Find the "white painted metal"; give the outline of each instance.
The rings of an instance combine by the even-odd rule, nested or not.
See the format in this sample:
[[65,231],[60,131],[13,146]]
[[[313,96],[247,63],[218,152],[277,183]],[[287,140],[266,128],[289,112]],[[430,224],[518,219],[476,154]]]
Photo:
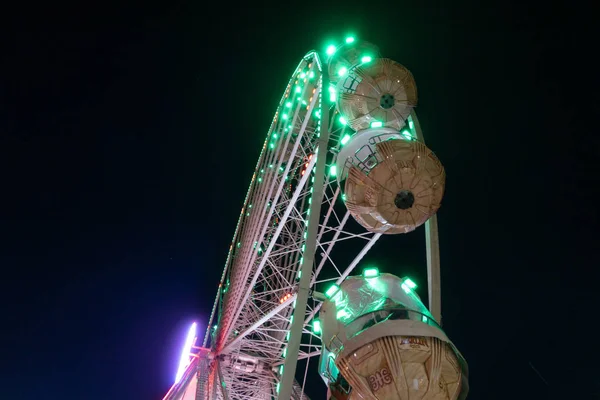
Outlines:
[[[318,225],[320,218],[321,206],[324,190],[327,151],[329,143],[329,107],[321,107],[322,118],[325,122],[321,127],[316,152],[316,164],[314,170],[314,187],[313,196],[315,200],[309,207],[310,213],[307,217],[307,233],[304,256],[299,269],[301,273],[298,291],[297,303],[293,314],[297,319],[290,324],[290,338],[287,348],[287,356],[284,363],[284,372],[281,377],[278,400],[285,400],[290,398],[295,377],[296,367],[304,325],[304,316],[308,300],[314,261],[314,254],[317,248]],[[329,88],[328,74],[321,74],[321,87]]]
[[[440,262],[439,239],[438,232],[437,213],[425,222],[426,250],[427,264],[428,292],[429,310],[438,324],[442,325],[441,314],[441,281]],[[420,124],[414,109],[411,113],[411,119],[414,125],[414,129],[418,140],[425,143],[424,137],[421,128]]]

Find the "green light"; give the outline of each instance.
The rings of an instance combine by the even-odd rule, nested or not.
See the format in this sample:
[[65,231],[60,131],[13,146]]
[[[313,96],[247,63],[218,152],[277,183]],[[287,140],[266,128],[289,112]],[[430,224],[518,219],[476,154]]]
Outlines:
[[306,76],[307,75],[303,72],[298,76],[302,79],[304,79]]
[[314,72],[312,71],[310,71],[308,76],[310,77],[308,78],[314,78]]
[[411,130],[414,129],[414,124],[412,120],[409,120],[409,127]]
[[370,125],[371,128],[379,128],[383,126],[383,123],[379,121],[373,121]]
[[316,335],[317,334],[321,333],[321,324],[319,320],[314,320],[313,323],[313,331]]
[[340,288],[339,287],[337,284],[333,284],[325,293],[325,296],[330,299],[338,292]]
[[301,93],[301,88],[298,86],[296,86],[295,91],[297,93]]
[[341,140],[341,144],[342,146],[346,144],[350,139],[351,138],[350,135],[346,134],[346,136],[345,134]]
[[342,125],[346,125],[347,124],[347,120],[342,116],[340,116],[339,120]]
[[417,286],[416,283],[409,278],[405,278],[404,280],[404,284],[406,284],[410,289],[414,289],[418,287]]
[[372,57],[370,56],[364,56],[361,58],[361,62],[363,63],[367,63],[372,61]]
[[348,44],[350,44],[354,42],[355,40],[355,38],[351,36],[350,36],[346,38],[345,41]]
[[269,145],[270,149],[274,149],[275,145],[274,143],[270,143]]
[[334,54],[336,51],[336,46],[334,45],[329,45],[326,50],[326,54],[330,56]]
[[286,106],[287,108],[291,108],[292,104],[292,103],[288,101],[286,104]]
[[344,309],[342,309],[337,312],[336,317],[338,319],[342,319],[346,318],[350,316],[346,310]]
[[283,114],[282,117],[285,121],[286,120],[288,119],[288,115],[287,114]]
[[337,174],[337,169],[335,165],[332,165],[330,168],[330,176],[335,177]]
[[373,278],[379,276],[379,271],[377,268],[371,267],[373,268],[367,268],[363,270],[363,277],[368,278]]
[[412,135],[411,134],[408,130],[405,130],[400,133],[407,139],[410,140],[412,139]]
[[338,75],[341,76],[345,76],[348,71],[346,67],[341,67],[338,71]]

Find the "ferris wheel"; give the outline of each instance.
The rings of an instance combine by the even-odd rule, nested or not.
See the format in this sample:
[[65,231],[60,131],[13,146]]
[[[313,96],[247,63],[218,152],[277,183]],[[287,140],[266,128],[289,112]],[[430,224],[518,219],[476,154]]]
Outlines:
[[[441,317],[439,251],[436,213],[444,192],[445,172],[437,157],[426,146],[414,108],[417,103],[416,85],[409,70],[394,61],[381,57],[376,46],[349,36],[342,43],[329,45],[323,55],[311,50],[300,60],[287,85],[268,131],[240,213],[205,334],[201,343],[196,344],[195,324],[190,330],[176,381],[164,400],[263,399],[308,399],[305,389],[310,362],[323,364],[323,354],[333,354],[322,333],[319,311],[325,312],[334,293],[341,288],[382,235],[410,233],[424,223],[425,229],[429,308],[422,311],[422,320],[439,327]],[[426,398],[464,398],[466,370],[458,373],[456,395]],[[409,278],[397,282],[408,292],[416,286]],[[379,274],[371,269],[363,271],[367,279]],[[300,360],[305,360],[303,370],[296,369]],[[456,359],[464,364],[464,359],[456,352]]]

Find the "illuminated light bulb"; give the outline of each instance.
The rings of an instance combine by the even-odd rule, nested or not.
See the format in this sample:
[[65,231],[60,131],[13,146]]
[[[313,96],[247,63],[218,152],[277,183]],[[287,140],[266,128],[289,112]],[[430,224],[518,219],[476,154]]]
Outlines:
[[333,284],[325,293],[325,296],[329,299],[331,299],[339,290],[340,289],[338,285],[337,284]]
[[329,45],[326,50],[326,54],[330,56],[334,54],[336,51],[336,46],[332,45]]
[[319,320],[314,320],[313,323],[313,331],[316,335],[317,334],[321,333],[321,324]]
[[345,41],[348,44],[350,44],[354,42],[355,40],[355,38],[351,36],[350,36],[346,38]]
[[409,278],[407,278],[404,280],[404,284],[405,284],[411,289],[415,289],[417,287],[416,283]]
[[341,76],[345,76],[348,71],[346,67],[341,67],[338,71],[338,75]]
[[346,117],[340,116],[339,120],[342,125],[346,125],[347,124],[347,120],[344,118]]
[[175,383],[178,383],[181,379],[191,360],[190,353],[196,337],[196,330],[197,324],[194,322],[191,326],[188,332],[186,339],[181,355],[177,373],[175,379]]
[[372,57],[370,56],[364,56],[361,58],[361,62],[363,63],[367,63],[372,61]]

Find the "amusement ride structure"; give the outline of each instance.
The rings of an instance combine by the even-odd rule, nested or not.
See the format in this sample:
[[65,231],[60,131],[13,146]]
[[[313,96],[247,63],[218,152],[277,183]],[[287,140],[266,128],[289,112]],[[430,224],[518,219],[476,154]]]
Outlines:
[[[323,381],[323,394],[336,399],[465,399],[468,391],[467,363],[441,329],[440,265],[436,214],[444,192],[445,174],[442,164],[426,145],[414,108],[418,102],[416,84],[410,71],[395,61],[380,56],[377,46],[350,36],[340,43],[328,46],[324,55],[312,50],[301,59],[286,88],[269,129],[239,217],[204,338],[198,343],[195,323],[190,329],[175,383],[163,400],[262,399],[309,399],[305,393],[309,362],[318,363],[319,376],[308,376],[308,382]],[[409,233],[424,223],[425,231],[429,309],[423,305],[410,278],[391,275],[361,265],[359,271],[353,272],[381,236]],[[306,368],[298,369],[298,360],[305,360]]]

